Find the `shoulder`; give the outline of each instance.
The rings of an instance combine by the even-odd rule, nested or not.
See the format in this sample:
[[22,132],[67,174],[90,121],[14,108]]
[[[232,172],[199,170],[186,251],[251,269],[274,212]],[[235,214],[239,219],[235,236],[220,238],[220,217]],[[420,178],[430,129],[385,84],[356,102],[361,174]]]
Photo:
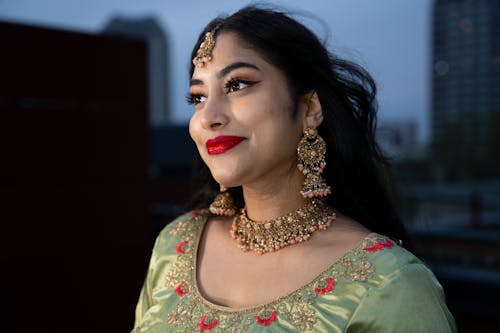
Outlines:
[[[455,332],[455,326],[453,318],[446,305],[443,289],[430,269],[412,253],[397,245],[389,238],[375,234],[370,234],[363,242],[361,249],[375,272],[367,282],[367,288],[350,323],[351,328],[359,327],[366,328],[367,323],[371,323],[371,332],[394,332],[398,331],[411,332],[422,332],[426,331],[441,332]],[[385,314],[383,320],[377,317],[377,312],[383,308]],[[415,312],[419,314],[418,318],[414,316]]]
[[402,247],[396,244],[396,242],[389,238],[375,233],[372,233],[366,237],[362,244],[361,249],[372,266],[377,273],[371,281],[373,285],[379,288],[387,287],[388,285],[392,285],[397,281],[401,283],[420,285],[425,281],[429,281],[439,289],[442,289],[431,270],[416,256]]
[[157,242],[164,242],[169,240],[173,238],[183,238],[187,237],[189,238],[195,236],[200,229],[207,218],[207,214],[203,211],[196,211],[194,210],[183,214],[179,216],[167,224],[160,232],[157,237]]
[[160,256],[165,253],[173,252],[182,253],[184,248],[190,243],[193,244],[200,235],[204,224],[207,218],[207,215],[205,211],[195,211],[193,210],[176,218],[169,223],[161,230],[156,239],[153,254],[156,257]]
[[412,253],[400,246],[393,240],[388,237],[375,233],[370,233],[362,242],[361,249],[366,255],[369,260],[376,268],[380,274],[389,275],[394,273],[410,265],[424,265],[423,262]]
[[[187,272],[191,264],[191,260],[194,256],[196,252],[196,247],[204,225],[208,215],[201,211],[192,211],[178,217],[164,227],[159,234],[156,239],[149,264],[148,279],[150,281],[148,286],[153,292],[151,297],[157,301],[154,291],[160,291],[168,287],[172,287],[177,281],[179,276]],[[168,274],[170,278],[165,278]]]

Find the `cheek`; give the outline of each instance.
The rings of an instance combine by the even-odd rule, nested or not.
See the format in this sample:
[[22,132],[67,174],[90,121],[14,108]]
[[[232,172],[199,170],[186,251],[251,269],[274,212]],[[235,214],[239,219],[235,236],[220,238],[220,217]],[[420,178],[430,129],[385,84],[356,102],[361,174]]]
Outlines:
[[200,129],[198,123],[196,119],[197,117],[195,113],[191,118],[189,124],[189,133],[191,137],[191,138],[195,143],[197,146],[199,142],[199,137]]
[[206,151],[205,144],[202,137],[202,129],[200,124],[198,120],[197,119],[197,114],[195,113],[191,118],[189,124],[189,133],[191,137],[191,138],[195,144],[202,159],[206,164],[207,162],[207,156],[208,158]]

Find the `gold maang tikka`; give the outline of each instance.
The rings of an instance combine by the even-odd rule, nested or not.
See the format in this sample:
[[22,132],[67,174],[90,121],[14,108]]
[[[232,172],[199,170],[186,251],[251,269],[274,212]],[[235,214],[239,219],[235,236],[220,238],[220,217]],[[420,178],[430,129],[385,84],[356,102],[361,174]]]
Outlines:
[[213,29],[205,33],[205,37],[203,41],[200,45],[196,56],[192,61],[195,66],[199,67],[203,67],[206,63],[211,61],[212,57],[212,53],[215,46],[215,35],[216,31],[219,27],[218,25]]

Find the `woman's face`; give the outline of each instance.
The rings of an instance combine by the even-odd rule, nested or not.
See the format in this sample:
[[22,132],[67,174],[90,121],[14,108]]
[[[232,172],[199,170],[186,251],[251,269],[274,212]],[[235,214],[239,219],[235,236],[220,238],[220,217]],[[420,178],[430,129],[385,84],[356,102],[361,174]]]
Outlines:
[[190,99],[195,105],[195,111],[190,121],[190,135],[196,144],[201,156],[217,182],[228,187],[256,184],[268,184],[273,181],[287,179],[296,171],[296,148],[303,129],[300,115],[296,122],[291,115],[295,106],[289,91],[285,74],[275,66],[269,63],[257,52],[245,46],[234,33],[221,33],[217,38],[211,61],[200,67],[195,68],[190,85]]

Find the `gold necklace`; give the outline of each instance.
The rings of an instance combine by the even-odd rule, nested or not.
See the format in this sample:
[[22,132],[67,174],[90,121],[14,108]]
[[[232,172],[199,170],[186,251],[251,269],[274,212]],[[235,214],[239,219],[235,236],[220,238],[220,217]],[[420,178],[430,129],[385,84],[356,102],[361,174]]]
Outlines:
[[319,199],[311,199],[306,202],[304,206],[286,215],[278,217],[262,222],[251,220],[247,215],[245,207],[234,217],[230,231],[231,237],[238,243],[240,248],[246,252],[250,250],[260,255],[270,252],[274,252],[288,246],[307,241],[316,230],[326,230],[336,218],[335,213],[332,208]]

